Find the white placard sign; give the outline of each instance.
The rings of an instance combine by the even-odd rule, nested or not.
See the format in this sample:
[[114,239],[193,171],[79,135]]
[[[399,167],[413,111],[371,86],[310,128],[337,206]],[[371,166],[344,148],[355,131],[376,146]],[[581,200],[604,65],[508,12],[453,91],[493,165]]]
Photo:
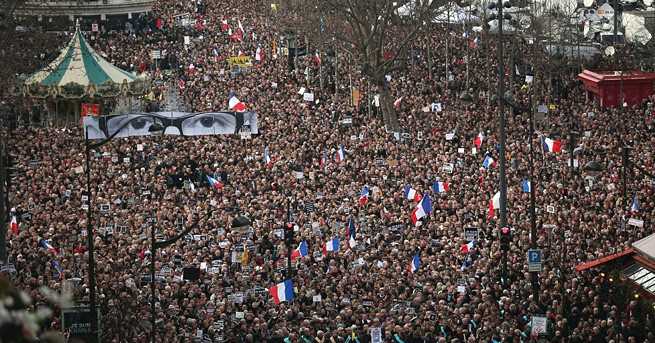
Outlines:
[[546,334],[547,330],[547,318],[542,316],[535,316],[532,318],[531,325],[532,329],[531,331],[531,335],[536,336],[540,334]]
[[313,102],[314,100],[314,94],[312,93],[304,93],[303,96],[303,100],[309,102]]
[[643,228],[644,224],[644,221],[639,219],[634,218],[630,218],[628,221],[628,224],[634,226],[641,228]]
[[432,112],[441,112],[442,110],[442,104],[440,103],[433,103],[432,102],[431,107]]
[[371,328],[370,332],[371,338],[371,342],[374,343],[382,343],[382,331],[380,327],[373,327],[375,328]]

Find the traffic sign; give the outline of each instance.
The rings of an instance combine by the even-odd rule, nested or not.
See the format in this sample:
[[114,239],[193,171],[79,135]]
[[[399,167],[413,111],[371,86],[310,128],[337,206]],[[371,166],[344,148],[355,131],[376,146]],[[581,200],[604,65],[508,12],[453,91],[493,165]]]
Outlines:
[[541,272],[542,270],[542,265],[543,255],[541,249],[529,249],[528,252],[528,268],[530,272]]

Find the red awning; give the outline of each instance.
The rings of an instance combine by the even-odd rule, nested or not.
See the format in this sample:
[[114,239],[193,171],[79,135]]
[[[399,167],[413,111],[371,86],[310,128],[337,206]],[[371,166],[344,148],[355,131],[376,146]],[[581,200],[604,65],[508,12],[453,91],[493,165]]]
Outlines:
[[621,252],[590,261],[579,264],[575,268],[578,272],[593,268],[609,262],[619,258],[633,253],[634,252],[633,248],[629,248]]

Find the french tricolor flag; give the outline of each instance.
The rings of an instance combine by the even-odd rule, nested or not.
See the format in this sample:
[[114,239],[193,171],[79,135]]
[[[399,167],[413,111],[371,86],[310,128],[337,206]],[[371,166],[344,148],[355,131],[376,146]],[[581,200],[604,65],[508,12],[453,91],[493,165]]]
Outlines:
[[335,161],[337,162],[341,162],[345,160],[345,151],[342,145],[339,145],[339,147],[336,153],[335,157]]
[[408,269],[411,273],[415,273],[419,269],[421,264],[420,255],[418,252],[416,255],[414,255],[411,261]]
[[299,245],[298,248],[293,251],[291,257],[294,261],[299,258],[304,257],[308,255],[308,247],[307,242],[303,240]]
[[221,22],[221,31],[225,32],[226,30],[227,32],[230,27],[230,26],[227,19],[223,19]]
[[421,194],[411,187],[411,185],[406,185],[403,190],[403,194],[406,200],[412,200],[417,203],[420,202],[422,197]]
[[480,148],[482,144],[484,139],[484,135],[483,132],[481,132],[474,138],[473,142],[475,146],[479,149]]
[[411,220],[414,225],[418,227],[419,220],[429,215],[432,211],[432,204],[429,195],[425,195],[417,205],[415,209],[411,212]]
[[394,101],[393,105],[395,108],[399,108],[403,99],[403,96],[400,97]]
[[360,206],[364,206],[368,203],[369,197],[369,188],[368,186],[364,186],[361,191],[360,193],[359,202]]
[[469,242],[461,245],[460,248],[460,252],[467,254],[470,252],[471,252],[475,245],[475,241],[471,241]]
[[275,305],[285,301],[288,302],[292,301],[294,298],[293,284],[291,279],[287,279],[281,283],[279,283],[269,288],[269,292],[273,298]]
[[272,160],[270,154],[269,148],[267,145],[264,150],[264,157],[263,159],[266,166],[270,166],[272,164]]
[[223,183],[219,181],[208,175],[207,174],[207,179],[210,186],[215,189],[220,190],[224,187]]
[[448,191],[449,189],[449,185],[447,182],[435,181],[433,184],[432,188],[435,193],[444,193]]
[[339,239],[336,237],[326,242],[323,248],[323,255],[327,257],[328,252],[337,252],[339,251],[340,243]]
[[556,152],[561,152],[561,141],[559,140],[554,140],[547,137],[543,138],[542,139],[542,144],[544,151],[549,152],[558,153]]
[[262,61],[261,48],[258,46],[255,53],[255,59],[257,62],[261,62]]
[[320,161],[320,166],[321,168],[325,168],[327,167],[328,159],[328,154],[326,150],[324,150]]
[[18,235],[20,231],[17,219],[15,208],[12,208],[11,212],[11,216],[10,227],[12,234],[17,235]]
[[489,203],[488,216],[489,220],[495,216],[495,209],[501,208],[500,207],[500,192],[497,192],[492,198]]
[[355,239],[356,233],[356,229],[352,217],[349,217],[346,228],[346,235],[349,239],[348,244],[350,248],[354,248],[357,244]]
[[494,164],[494,159],[488,154],[486,154],[482,164],[482,167],[487,170]]
[[238,99],[234,93],[231,93],[228,100],[228,108],[237,112],[243,112],[247,109],[246,108],[245,104]]
[[48,241],[44,239],[40,239],[38,243],[38,245],[39,247],[44,248],[49,252],[53,254],[57,254],[59,253],[59,249],[56,248],[51,245]]
[[640,205],[637,196],[636,192],[633,196],[632,203],[631,202],[630,212],[635,213],[639,212],[640,210]]

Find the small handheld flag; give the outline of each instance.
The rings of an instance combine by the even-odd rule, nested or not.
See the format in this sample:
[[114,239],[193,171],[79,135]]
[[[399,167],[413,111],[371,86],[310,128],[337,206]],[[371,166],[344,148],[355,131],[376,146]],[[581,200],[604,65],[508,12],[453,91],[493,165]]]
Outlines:
[[364,186],[361,191],[360,193],[359,202],[360,206],[364,206],[368,203],[369,197],[369,188],[368,186]]
[[284,301],[289,302],[294,299],[293,283],[291,279],[287,279],[281,283],[279,283],[269,288],[269,292],[271,295],[275,304],[279,304],[279,303]]
[[483,142],[484,138],[484,134],[481,132],[474,138],[473,142],[475,146],[476,146],[479,150]]
[[409,185],[406,185],[403,190],[404,197],[408,200],[412,200],[417,203],[420,202],[422,197],[420,193],[419,193]]
[[494,159],[488,154],[486,154],[482,164],[482,167],[487,170],[493,165],[494,161]]
[[211,187],[217,189],[217,190],[221,190],[224,186],[221,182],[208,175],[207,174],[207,179],[210,186]]
[[408,268],[411,273],[415,273],[420,267],[421,263],[420,257],[420,253],[416,253],[418,254],[414,255],[410,263],[409,268]]
[[10,227],[12,234],[17,235],[21,232],[20,231],[19,225],[17,219],[16,212],[14,208],[12,208],[11,213],[11,218]]
[[323,248],[323,255],[326,256],[328,252],[339,252],[340,242],[339,238],[336,237],[326,242]]
[[269,148],[267,145],[264,150],[264,155],[263,160],[266,166],[270,166],[272,164],[272,160],[270,154]]
[[530,193],[531,191],[531,183],[530,181],[526,179],[527,180],[523,180],[521,184],[522,188],[522,191],[525,193]]
[[544,151],[549,152],[558,153],[556,152],[561,152],[561,141],[559,140],[554,140],[547,137],[543,137],[542,140],[542,144]]
[[432,203],[429,195],[425,195],[421,200],[419,204],[417,204],[416,208],[412,211],[411,216],[412,223],[415,225],[418,225],[419,220],[429,215],[432,211]]
[[295,260],[299,258],[304,257],[308,255],[308,247],[307,242],[303,240],[296,249],[292,252],[291,259]]
[[489,202],[489,207],[488,216],[489,220],[495,216],[495,209],[501,208],[500,207],[500,192],[497,192],[492,198]]
[[636,192],[633,196],[632,203],[631,202],[630,212],[635,213],[640,211],[640,205],[637,196]]
[[436,193],[443,193],[447,192],[449,188],[449,184],[446,182],[436,181],[433,183],[432,190]]
[[460,252],[467,254],[470,252],[471,252],[475,245],[475,241],[471,241],[469,242],[461,245],[460,248]]
[[336,153],[335,157],[335,161],[337,162],[341,162],[345,160],[345,151],[342,145],[339,145],[339,147]]

